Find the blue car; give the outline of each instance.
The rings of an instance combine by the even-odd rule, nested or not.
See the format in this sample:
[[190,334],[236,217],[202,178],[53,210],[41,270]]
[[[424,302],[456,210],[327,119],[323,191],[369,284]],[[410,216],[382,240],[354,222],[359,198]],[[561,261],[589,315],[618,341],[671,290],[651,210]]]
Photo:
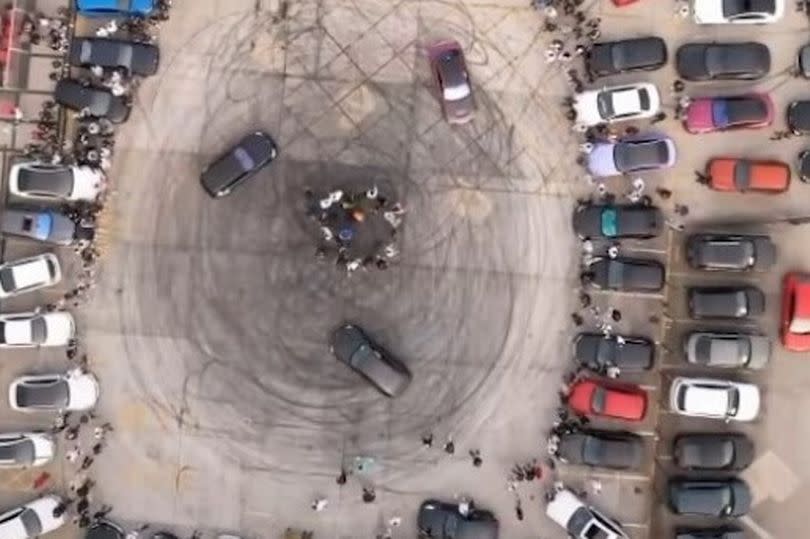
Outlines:
[[158,0],[76,0],[76,5],[80,14],[87,16],[148,16],[154,11]]
[[0,220],[0,231],[5,235],[9,235],[57,245],[69,245],[78,240],[92,240],[94,235],[94,226],[90,223],[77,223],[67,216],[59,212],[51,210],[32,210],[21,208],[6,208]]

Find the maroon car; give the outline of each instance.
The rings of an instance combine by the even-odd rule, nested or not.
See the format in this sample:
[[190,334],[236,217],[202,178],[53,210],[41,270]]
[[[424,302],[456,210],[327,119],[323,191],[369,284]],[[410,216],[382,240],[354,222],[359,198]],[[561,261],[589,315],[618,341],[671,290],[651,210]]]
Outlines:
[[428,53],[433,72],[441,95],[442,108],[447,121],[452,124],[462,124],[470,121],[474,118],[475,106],[472,91],[462,49],[458,42],[451,40],[444,40],[431,44],[428,48]]
[[760,93],[753,93],[744,95],[734,96],[699,98],[692,100],[686,110],[684,125],[687,131],[694,134],[739,129],[756,129],[769,126],[773,122],[774,114],[774,107],[770,97],[766,94]]

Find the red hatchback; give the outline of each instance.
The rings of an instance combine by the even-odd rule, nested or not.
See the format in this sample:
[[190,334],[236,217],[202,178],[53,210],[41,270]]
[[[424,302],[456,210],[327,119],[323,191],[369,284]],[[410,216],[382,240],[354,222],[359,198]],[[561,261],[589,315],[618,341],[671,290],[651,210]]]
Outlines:
[[748,95],[697,98],[691,101],[685,111],[684,125],[687,131],[694,134],[740,129],[756,129],[766,127],[772,124],[774,116],[774,107],[769,95],[762,93],[753,93]]
[[647,393],[635,386],[616,384],[594,379],[585,378],[578,381],[571,387],[568,397],[568,404],[573,411],[579,415],[612,418],[630,421],[641,421],[645,415],[647,403]]
[[785,275],[783,282],[781,322],[780,334],[782,342],[786,349],[796,352],[803,352],[810,351],[810,274],[792,272]]

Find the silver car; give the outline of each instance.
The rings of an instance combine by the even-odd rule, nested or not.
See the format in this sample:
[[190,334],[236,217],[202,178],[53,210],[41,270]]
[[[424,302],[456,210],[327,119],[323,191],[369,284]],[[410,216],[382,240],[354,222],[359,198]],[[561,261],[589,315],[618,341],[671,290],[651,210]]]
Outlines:
[[765,367],[769,360],[771,352],[771,343],[768,337],[756,335],[733,333],[694,332],[689,334],[684,344],[687,361],[692,364],[710,367],[761,369]]

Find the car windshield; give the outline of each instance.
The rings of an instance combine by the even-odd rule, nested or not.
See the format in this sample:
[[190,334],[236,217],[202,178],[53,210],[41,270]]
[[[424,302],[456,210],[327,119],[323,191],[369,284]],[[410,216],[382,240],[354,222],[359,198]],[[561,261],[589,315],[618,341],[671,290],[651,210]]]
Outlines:
[[37,317],[32,320],[30,324],[31,328],[31,336],[32,342],[37,343],[44,343],[47,337],[47,325],[44,318],[40,317]]
[[34,458],[34,446],[31,441],[21,437],[13,440],[4,440],[0,441],[0,462],[11,464],[29,464],[33,462]]
[[608,263],[608,288],[621,288],[624,282],[625,264],[611,259]]
[[607,393],[605,389],[597,386],[594,390],[592,397],[591,405],[594,412],[600,413],[604,412],[607,397]]
[[728,389],[728,416],[736,416],[739,406],[739,391],[733,387]]
[[13,271],[11,268],[7,267],[0,270],[0,286],[4,291],[8,292],[12,291],[16,289],[16,283],[14,279]]
[[451,50],[444,53],[438,58],[439,68],[441,74],[443,97],[446,101],[457,101],[465,98],[469,96],[471,91],[465,75],[462,56],[460,51],[456,50]]
[[42,523],[34,510],[27,508],[22,511],[20,515],[20,519],[22,522],[28,536],[29,537],[36,537],[42,533]]
[[243,171],[247,172],[252,170],[255,166],[255,162],[250,155],[244,148],[238,147],[233,152],[234,157]]
[[117,41],[96,41],[95,43],[90,40],[83,40],[81,44],[81,63],[112,67],[120,66],[127,67],[132,64],[133,48],[130,44]]
[[617,210],[610,208],[605,208],[601,214],[601,228],[603,236],[614,237],[618,235],[617,224],[618,219]]
[[771,14],[775,13],[775,0],[722,0],[722,11],[724,16],[728,18],[732,18],[736,16],[751,13],[767,13]]
[[609,92],[600,92],[597,96],[597,106],[599,113],[600,117],[604,119],[610,119],[615,116],[615,112],[613,107],[612,98],[612,94]]
[[455,513],[448,513],[444,523],[444,536],[452,538],[457,536],[458,523],[458,519]]
[[716,240],[702,243],[699,250],[701,260],[706,265],[717,268],[732,269],[744,269],[750,267],[754,262],[755,253],[753,243],[749,241],[733,240]]
[[24,193],[48,195],[62,197],[68,197],[72,193],[74,181],[72,172],[69,168],[61,167],[45,167],[34,165],[26,167],[22,167],[19,171],[17,183],[20,191]]

